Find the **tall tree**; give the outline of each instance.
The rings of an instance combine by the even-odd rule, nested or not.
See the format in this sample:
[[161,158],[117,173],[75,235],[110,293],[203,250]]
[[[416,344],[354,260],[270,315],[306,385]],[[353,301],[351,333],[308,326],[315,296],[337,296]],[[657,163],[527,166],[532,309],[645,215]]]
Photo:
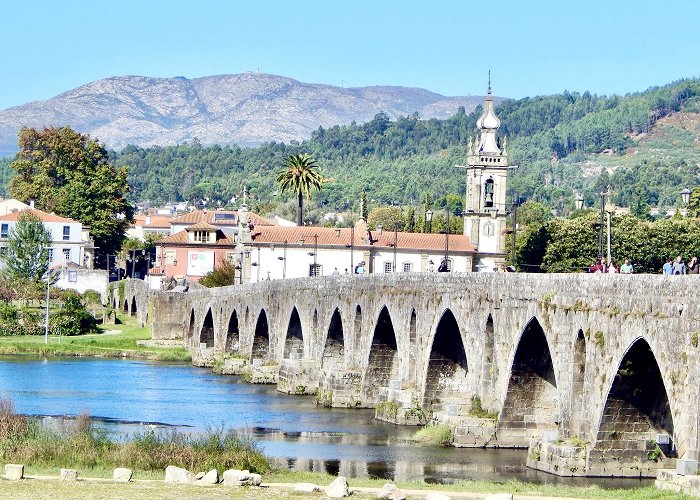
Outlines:
[[297,195],[297,225],[301,226],[303,223],[303,201],[304,195],[309,201],[311,190],[320,190],[323,182],[323,178],[319,171],[319,167],[309,154],[293,154],[286,157],[285,162],[284,169],[278,172],[276,179],[280,186],[281,192],[290,191]]
[[133,218],[133,210],[126,198],[128,190],[126,167],[117,168],[109,164],[107,150],[96,141],[67,127],[59,128],[46,128],[41,131],[31,128],[21,128],[19,135],[19,152],[16,159],[11,165],[16,174],[9,183],[9,190],[12,196],[22,201],[34,200],[37,208],[76,220],[88,227],[97,247],[96,261],[99,266],[104,261],[106,255],[117,253],[125,237],[125,232]]
[[4,271],[7,276],[13,279],[39,281],[49,268],[49,249],[51,245],[51,235],[38,217],[30,212],[21,213],[15,226],[9,233],[7,243],[7,249],[2,258],[5,267]]

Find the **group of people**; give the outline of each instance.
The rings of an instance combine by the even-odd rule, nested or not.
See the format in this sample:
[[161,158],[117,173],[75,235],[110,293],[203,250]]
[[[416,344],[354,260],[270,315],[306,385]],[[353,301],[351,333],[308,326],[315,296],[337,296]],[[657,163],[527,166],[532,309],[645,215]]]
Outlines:
[[675,260],[671,258],[667,258],[662,271],[664,275],[675,275],[696,274],[700,274],[700,266],[697,258],[693,256],[687,266],[686,264],[681,256],[677,256]]
[[615,274],[613,273],[632,274],[634,271],[633,267],[627,258],[625,259],[623,264],[618,268],[612,259],[608,263],[604,257],[596,260],[588,269],[588,273],[598,273],[596,274],[604,273]]

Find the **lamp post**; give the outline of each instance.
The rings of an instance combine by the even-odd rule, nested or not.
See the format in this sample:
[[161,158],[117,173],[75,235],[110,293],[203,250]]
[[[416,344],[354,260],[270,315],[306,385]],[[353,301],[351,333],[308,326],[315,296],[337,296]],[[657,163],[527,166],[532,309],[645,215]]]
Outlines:
[[398,229],[398,222],[394,222],[394,228],[393,259],[393,272],[396,272],[397,260],[397,245],[398,241],[397,237]]
[[432,232],[432,223],[433,211],[428,208],[425,213],[425,219],[427,227],[427,232],[430,233]]
[[286,278],[286,257],[288,242],[286,239],[284,242],[283,252],[283,256],[277,258],[279,260],[283,261],[282,280]]
[[45,320],[45,344],[48,344],[49,322],[49,311],[50,289],[51,275],[51,271],[49,268],[46,273],[46,281],[47,279],[46,288],[46,297]]
[[685,187],[680,193],[681,195],[683,204],[687,206],[688,205],[690,201],[691,191],[688,187]]
[[605,194],[606,203],[605,206],[605,210],[607,217],[607,262],[609,267],[611,261],[611,217],[614,210],[613,206],[610,202],[610,198],[613,193],[610,185],[609,185]]
[[448,265],[449,262],[448,257],[449,249],[450,219],[450,212],[449,207],[446,210],[446,224],[444,234],[445,232],[445,248],[444,261],[446,269],[449,270]]
[[517,192],[513,193],[512,214],[512,223],[513,225],[511,245],[511,264],[513,268],[516,268],[516,255],[517,227],[517,211],[519,204],[519,197]]
[[600,217],[599,232],[598,257],[602,257],[604,252],[604,240],[605,212],[606,198],[612,195],[611,185],[608,184],[607,191],[599,193],[600,199]]

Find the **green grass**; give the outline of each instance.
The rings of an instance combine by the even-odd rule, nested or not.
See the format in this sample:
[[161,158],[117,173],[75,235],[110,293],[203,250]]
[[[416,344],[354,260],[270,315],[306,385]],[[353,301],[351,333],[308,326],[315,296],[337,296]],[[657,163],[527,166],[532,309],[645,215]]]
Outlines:
[[47,356],[88,356],[111,357],[129,357],[168,361],[188,361],[192,358],[184,347],[172,348],[166,348],[146,347],[137,345],[137,341],[150,339],[151,335],[148,327],[141,327],[135,318],[128,316],[119,317],[122,323],[114,325],[103,325],[100,333],[87,335],[66,337],[49,336],[49,343],[45,343],[44,336],[20,336],[0,337],[0,354],[17,354]]
[[451,428],[445,425],[430,425],[422,428],[413,434],[412,440],[422,445],[431,446],[437,446],[446,447],[451,445],[453,441],[453,434]]

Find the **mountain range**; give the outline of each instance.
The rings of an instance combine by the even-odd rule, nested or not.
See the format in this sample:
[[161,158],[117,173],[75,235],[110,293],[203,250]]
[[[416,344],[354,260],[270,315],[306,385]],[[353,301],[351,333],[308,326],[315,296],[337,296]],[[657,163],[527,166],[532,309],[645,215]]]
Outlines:
[[354,122],[363,123],[369,121],[379,112],[384,112],[392,119],[417,113],[422,119],[450,117],[462,106],[469,112],[482,102],[483,96],[447,97],[424,89],[393,86],[377,86],[350,88],[306,83],[282,76],[248,72],[242,74],[210,76],[192,79],[182,77],[158,78],[139,76],[119,76],[98,80],[68,91],[48,100],[31,102],[0,111],[0,154],[14,153],[17,149],[17,132],[23,125],[37,128],[68,125],[78,131],[89,134],[110,148],[118,150],[129,144],[141,146],[167,146],[197,139],[203,144],[237,144],[243,146],[253,146],[270,141],[286,142],[307,139],[315,129]]

